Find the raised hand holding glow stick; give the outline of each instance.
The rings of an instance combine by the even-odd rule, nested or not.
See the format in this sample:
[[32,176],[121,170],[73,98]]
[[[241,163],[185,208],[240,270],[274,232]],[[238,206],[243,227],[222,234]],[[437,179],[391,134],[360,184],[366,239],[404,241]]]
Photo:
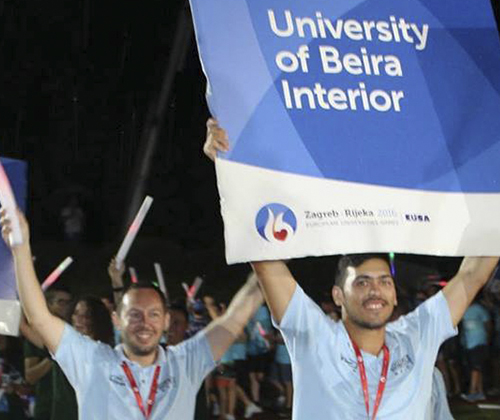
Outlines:
[[132,283],[137,284],[138,282],[138,278],[137,273],[134,267],[129,267],[129,271]]
[[137,214],[129,228],[125,237],[120,247],[116,256],[116,263],[118,267],[123,263],[138,232],[150,208],[153,201],[153,198],[149,196],[146,196]]
[[155,272],[157,277],[160,290],[163,292],[167,301],[169,300],[168,293],[165,283],[161,266],[159,263],[154,263]]
[[9,238],[11,245],[21,245],[23,241],[20,225],[17,213],[17,206],[13,192],[9,181],[6,173],[1,163],[0,164],[0,202],[3,208],[5,208],[11,224],[11,233]]
[[61,274],[73,263],[73,261],[72,257],[66,257],[60,264],[44,281],[41,286],[42,290],[45,291],[60,278]]
[[203,282],[203,279],[200,277],[196,277],[193,284],[189,289],[189,291],[188,293],[190,298],[193,299],[194,299],[201,286]]

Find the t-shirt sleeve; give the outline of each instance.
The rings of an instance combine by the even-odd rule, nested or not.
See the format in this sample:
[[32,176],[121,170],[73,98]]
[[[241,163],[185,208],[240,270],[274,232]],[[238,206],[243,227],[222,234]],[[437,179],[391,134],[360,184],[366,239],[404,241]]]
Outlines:
[[332,333],[332,321],[327,317],[318,305],[310,298],[309,298],[298,284],[281,322],[279,324],[273,319],[273,323],[281,332],[292,360],[300,357],[302,353],[308,352],[317,345],[319,340],[324,342],[326,337]]
[[176,346],[172,349],[176,354],[183,365],[184,371],[187,376],[194,387],[198,388],[204,379],[216,366],[208,340],[204,331],[200,331],[196,335]]
[[435,349],[437,351],[440,345],[447,339],[457,334],[458,330],[453,325],[450,310],[446,299],[444,295],[441,291],[423,303],[412,312],[396,321],[407,333],[411,337],[417,339],[418,347],[428,349]]
[[61,340],[55,354],[53,355],[53,359],[57,362],[71,384],[76,390],[81,389],[86,386],[91,378],[91,369],[95,362],[97,350],[101,344],[79,333],[73,328],[66,323]]

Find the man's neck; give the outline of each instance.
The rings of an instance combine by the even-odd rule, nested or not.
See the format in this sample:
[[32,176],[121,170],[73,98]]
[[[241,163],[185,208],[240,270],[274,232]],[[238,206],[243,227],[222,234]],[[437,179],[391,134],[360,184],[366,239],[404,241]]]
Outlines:
[[382,349],[385,341],[385,326],[378,329],[372,329],[364,328],[353,323],[349,319],[344,319],[343,322],[346,329],[350,337],[360,349],[373,355],[378,356]]
[[125,346],[123,348],[125,356],[130,360],[134,362],[139,364],[141,367],[145,367],[150,366],[154,364],[158,356],[158,347],[152,352],[150,354],[146,355],[136,355]]

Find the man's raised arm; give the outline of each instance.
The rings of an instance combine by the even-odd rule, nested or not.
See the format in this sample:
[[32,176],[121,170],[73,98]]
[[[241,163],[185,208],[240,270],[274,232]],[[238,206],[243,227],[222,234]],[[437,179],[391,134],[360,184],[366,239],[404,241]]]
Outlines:
[[283,261],[266,261],[262,262],[253,262],[252,267],[258,278],[260,283],[267,303],[274,319],[279,325],[283,317],[295,291],[296,287],[296,282],[288,268]]
[[46,302],[35,272],[33,264],[32,255],[29,242],[29,230],[27,222],[22,214],[18,212],[22,231],[23,241],[21,245],[12,246],[9,240],[9,235],[11,231],[10,222],[5,211],[3,209],[1,215],[2,234],[5,241],[10,248],[14,257],[15,269],[18,292],[22,307],[28,321],[31,326],[41,337],[44,344],[53,355],[56,351],[64,331],[64,322],[60,319],[49,312]]
[[443,290],[443,292],[447,300],[454,326],[458,325],[466,310],[472,302],[479,291],[486,283],[491,276],[494,269],[498,263],[499,257],[465,257],[458,272]]
[[[268,261],[264,262],[256,262],[252,263],[254,271],[257,275],[263,290],[266,301],[275,320],[280,323],[283,316],[295,290],[296,283],[286,264],[280,261]],[[218,152],[227,152],[229,149],[229,140],[226,131],[220,127],[217,121],[210,118],[207,122],[207,134],[205,143],[203,148],[204,152],[211,160],[215,161]]]

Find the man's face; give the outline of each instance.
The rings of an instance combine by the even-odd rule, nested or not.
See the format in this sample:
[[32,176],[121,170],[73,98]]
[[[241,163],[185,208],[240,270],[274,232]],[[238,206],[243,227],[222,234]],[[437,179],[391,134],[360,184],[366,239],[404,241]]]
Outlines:
[[48,307],[50,312],[54,315],[64,320],[68,320],[69,318],[71,307],[71,303],[72,301],[71,296],[69,293],[62,291],[58,291],[54,293],[54,294],[52,299],[48,302]]
[[362,328],[373,329],[379,329],[386,325],[390,318],[394,308],[397,303],[395,285],[391,274],[389,265],[383,260],[379,259],[369,259],[359,266],[355,268],[349,266],[343,289],[334,286],[333,293],[333,297],[336,304],[342,307],[343,317]]
[[139,356],[145,356],[150,354],[155,351],[160,341],[162,335],[167,326],[167,322],[169,318],[165,311],[160,298],[154,290],[147,289],[129,290],[123,298],[120,312],[117,321],[117,326],[121,332],[123,342],[127,350],[133,354]]
[[170,325],[168,331],[168,345],[174,345],[178,344],[184,340],[186,332],[188,328],[188,321],[185,315],[182,311],[177,310],[173,309],[175,310],[170,310]]

